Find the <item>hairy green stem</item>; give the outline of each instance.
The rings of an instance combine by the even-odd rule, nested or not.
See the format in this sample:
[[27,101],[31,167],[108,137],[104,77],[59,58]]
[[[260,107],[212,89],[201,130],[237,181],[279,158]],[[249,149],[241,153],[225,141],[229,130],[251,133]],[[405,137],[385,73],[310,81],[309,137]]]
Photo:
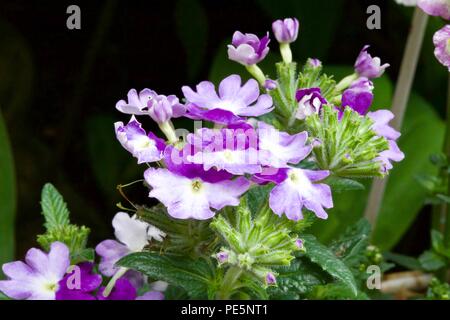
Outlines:
[[222,300],[229,300],[235,289],[239,279],[241,277],[243,270],[240,268],[236,266],[231,266],[227,271],[223,279],[223,283],[221,288],[217,294],[217,299]]
[[246,68],[251,75],[257,80],[262,87],[264,86],[266,79],[266,78],[262,70],[255,64],[251,65],[246,66]]
[[[392,111],[395,116],[391,126],[400,131],[411,90],[423,41],[427,23],[428,17],[420,8],[416,8],[414,14],[412,25],[408,38],[400,70],[399,77],[395,91],[392,104]],[[375,179],[373,183],[364,215],[373,226],[375,224],[381,207],[382,202],[388,179],[387,178],[381,179]]]

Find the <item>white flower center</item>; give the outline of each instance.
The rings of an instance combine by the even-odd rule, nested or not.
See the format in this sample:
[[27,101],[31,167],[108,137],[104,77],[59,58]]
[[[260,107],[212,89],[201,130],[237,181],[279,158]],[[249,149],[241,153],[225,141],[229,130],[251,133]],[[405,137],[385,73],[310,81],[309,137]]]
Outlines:
[[194,180],[192,183],[191,188],[192,186],[192,191],[195,193],[197,193],[201,191],[202,187],[202,182],[198,180]]
[[144,150],[146,149],[155,147],[155,141],[146,136],[142,136],[137,139],[136,138],[135,149],[138,150]]

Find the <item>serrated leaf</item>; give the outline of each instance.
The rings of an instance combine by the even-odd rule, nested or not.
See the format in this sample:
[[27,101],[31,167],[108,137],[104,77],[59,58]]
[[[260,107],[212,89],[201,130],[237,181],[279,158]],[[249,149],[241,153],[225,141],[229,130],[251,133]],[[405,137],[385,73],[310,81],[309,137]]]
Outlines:
[[332,251],[322,244],[318,242],[314,236],[310,235],[303,235],[302,238],[304,241],[304,246],[306,250],[305,256],[309,258],[313,262],[319,265],[322,269],[328,273],[334,278],[341,282],[349,288],[352,292],[355,297],[357,296],[358,292],[356,282],[354,277],[352,273],[342,260],[339,259]]
[[277,286],[267,288],[271,299],[282,300],[296,300],[304,298],[307,294],[313,290],[315,286],[316,286],[325,284],[333,279],[316,264],[303,257],[292,261],[290,266],[276,268],[277,276]]
[[52,184],[48,183],[44,185],[41,196],[41,202],[42,214],[44,215],[46,222],[44,224],[47,230],[55,229],[69,224],[69,211],[65,202],[62,196]]
[[206,298],[210,287],[214,287],[216,283],[216,275],[214,266],[211,260],[201,259],[191,259],[180,256],[170,255],[164,255],[154,252],[141,252],[139,253],[134,253],[125,257],[118,262],[118,265],[138,271],[146,275],[151,278],[165,281],[172,285],[183,288],[189,295],[193,299],[202,299]]

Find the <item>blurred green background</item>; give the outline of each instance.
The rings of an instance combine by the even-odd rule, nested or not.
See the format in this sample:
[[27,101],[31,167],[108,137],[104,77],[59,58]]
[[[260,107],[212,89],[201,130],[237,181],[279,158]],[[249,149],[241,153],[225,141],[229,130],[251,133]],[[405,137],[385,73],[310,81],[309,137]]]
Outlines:
[[[112,235],[111,219],[117,210],[116,203],[122,200],[116,189],[118,184],[140,179],[143,170],[115,139],[113,122],[129,120],[114,109],[116,101],[124,98],[130,88],[151,88],[160,93],[181,95],[181,85],[193,85],[208,78],[215,82],[232,73],[245,74],[244,68],[226,59],[226,45],[235,29],[260,35],[271,29],[271,23],[275,18],[296,17],[300,20],[300,37],[293,46],[294,56],[301,64],[308,57],[320,58],[327,66],[325,70],[339,78],[352,71],[352,65],[363,45],[372,44],[371,52],[391,64],[386,75],[376,81],[374,109],[389,108],[411,20],[413,9],[399,6],[393,1],[327,0],[238,0],[117,1],[76,1],[81,8],[81,30],[67,30],[66,25],[66,8],[73,3],[68,1],[30,1],[19,0],[0,2],[0,263],[22,256],[29,247],[36,245],[35,236],[43,231],[39,202],[41,189],[44,183],[52,182],[64,196],[71,210],[71,221],[92,228],[92,245]],[[417,175],[436,171],[428,158],[441,149],[444,131],[443,118],[446,100],[447,70],[436,62],[433,54],[432,35],[443,24],[439,19],[430,18],[414,86],[399,144],[407,158],[392,171],[382,210],[374,232],[373,241],[383,249],[411,255],[419,254],[429,246],[430,206],[426,205],[426,190],[417,182]],[[336,206],[330,213],[328,220],[315,224],[314,231],[325,243],[362,216],[368,191],[348,192],[334,195]],[[382,30],[367,30],[367,6],[376,3],[380,4],[382,15]],[[143,187],[135,186],[127,190],[129,197],[135,202],[150,204]],[[272,40],[272,54],[261,66],[267,74],[274,74],[273,62],[278,58],[277,44]],[[177,121],[176,126],[191,128],[188,121]],[[146,128],[159,132],[150,121],[144,120]]]

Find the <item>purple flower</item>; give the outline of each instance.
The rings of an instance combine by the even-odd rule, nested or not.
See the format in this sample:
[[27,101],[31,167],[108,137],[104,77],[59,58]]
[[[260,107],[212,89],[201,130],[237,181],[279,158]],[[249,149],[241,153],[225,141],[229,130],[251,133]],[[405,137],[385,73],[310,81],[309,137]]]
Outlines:
[[241,122],[243,121],[242,117],[254,116],[255,117],[271,112],[273,108],[272,98],[267,94],[260,95],[258,83],[253,79],[249,80],[241,87],[241,78],[237,75],[232,75],[222,80],[219,86],[219,95],[217,95],[214,84],[208,81],[204,81],[197,85],[197,93],[185,85],[182,89],[185,97],[191,104],[187,106],[189,112],[186,116],[193,119],[201,119],[211,121],[222,124],[227,124]]
[[231,45],[228,45],[228,53],[229,59],[235,61],[244,65],[252,65],[256,64],[261,61],[265,58],[269,51],[268,45],[270,41],[268,33],[260,40],[256,35],[252,34],[243,34],[237,30],[233,36]]
[[306,146],[305,143],[308,137],[308,133],[305,131],[294,135],[290,135],[287,133],[278,131],[274,127],[262,122],[258,122],[259,154],[262,165],[277,168],[287,167],[288,163],[292,164],[296,164],[307,157],[312,150],[312,146]]
[[388,110],[379,110],[372,112],[370,112],[366,115],[374,121],[372,128],[377,135],[384,137],[389,140],[396,140],[401,136],[400,132],[389,126],[389,122],[394,118],[394,114]]
[[264,84],[264,88],[269,91],[272,90],[276,89],[278,86],[277,82],[271,79],[266,79]]
[[106,287],[101,287],[98,292],[97,295],[98,300],[135,300],[137,297],[137,291],[135,287],[131,283],[131,282],[124,278],[119,278],[116,282],[114,287],[108,297],[104,297],[103,293]]
[[268,272],[265,279],[266,281],[266,285],[276,285],[276,278],[274,274],[270,272]]
[[252,128],[250,129],[226,129],[216,130],[203,128],[194,133],[187,136],[188,143],[192,145],[193,149],[192,155],[188,155],[187,159],[193,163],[203,165],[203,170],[209,170],[212,168],[219,170],[224,170],[232,174],[237,175],[251,174],[260,173],[262,169],[260,162],[258,150],[258,139],[256,131]]
[[216,257],[219,263],[222,264],[227,262],[229,257],[229,254],[226,252],[220,252],[216,254]]
[[374,87],[372,81],[364,77],[362,77],[357,80],[346,90],[344,92],[342,96],[342,107],[348,106],[360,114],[364,116],[371,105],[373,101],[373,91]]
[[[99,269],[102,274],[111,277],[119,270],[115,265],[118,260],[127,255],[133,252],[141,252],[153,237],[158,241],[161,241],[166,234],[145,222],[139,220],[134,217],[130,217],[127,213],[119,212],[115,216],[112,222],[115,232],[115,236],[120,242],[113,240],[106,240],[97,245],[96,252],[101,258]],[[129,277],[133,277],[136,275],[131,273]]]
[[204,220],[212,218],[215,214],[210,208],[219,210],[226,206],[237,206],[239,203],[239,197],[248,190],[250,184],[248,180],[242,177],[232,180],[226,180],[213,183],[207,182],[209,174],[215,174],[206,172],[199,173],[197,177],[188,177],[177,174],[165,169],[160,169],[150,168],[145,171],[144,175],[146,182],[152,187],[149,196],[157,199],[166,206],[169,214],[173,217],[179,219],[186,219],[191,218],[199,220]]
[[298,249],[303,250],[304,248],[303,240],[299,239],[298,238],[295,242],[295,246],[296,245]]
[[435,50],[434,52],[436,57],[440,63],[447,67],[450,73],[450,25],[447,25],[435,33],[433,40],[435,46]]
[[429,15],[434,16],[439,16],[446,20],[450,20],[450,1],[446,0],[417,0],[417,4],[423,11]]
[[67,274],[59,283],[59,289],[56,293],[56,300],[96,300],[92,293],[102,284],[102,278],[100,275],[92,273],[94,265],[93,263],[86,262],[74,267],[72,272]]
[[295,18],[287,18],[283,20],[276,20],[272,25],[272,29],[276,39],[280,43],[290,43],[294,42],[297,38],[299,29],[299,21]]
[[153,162],[158,161],[162,159],[164,150],[166,146],[164,140],[160,139],[150,132],[147,135],[141,124],[132,116],[128,124],[124,126],[123,122],[116,122],[115,127],[116,137],[124,148],[131,153],[134,157],[138,159],[138,164]]
[[374,160],[378,160],[381,161],[382,165],[382,170],[381,168],[382,173],[386,173],[393,168],[391,161],[399,162],[403,160],[405,156],[404,155],[404,154],[399,148],[397,144],[394,140],[388,140],[389,145],[389,149],[381,152],[377,158]]
[[384,72],[387,67],[390,65],[388,64],[381,65],[381,60],[377,57],[373,58],[367,51],[370,46],[366,44],[363,48],[355,63],[355,69],[359,76],[369,78],[369,79],[373,78],[377,78],[381,76]]
[[63,278],[70,264],[70,259],[69,250],[66,245],[60,242],[54,242],[51,246],[48,255],[39,249],[33,248],[28,251],[25,258],[25,262],[19,261],[4,264],[2,270],[9,279],[0,281],[0,291],[12,299],[25,300],[54,300],[59,287],[59,283]]
[[322,67],[322,63],[319,59],[313,58],[308,58],[307,63],[308,66],[314,68],[320,68]]
[[128,102],[124,100],[120,100],[116,105],[116,109],[126,114],[139,115],[149,115],[156,123],[163,123],[173,118],[181,117],[185,114],[186,110],[185,106],[179,103],[179,99],[173,95],[168,96],[158,95],[155,91],[148,89],[144,89],[138,94],[135,89],[131,89],[128,93]]
[[[303,207],[315,213],[318,218],[325,219],[329,217],[323,208],[332,208],[333,204],[330,187],[325,184],[313,183],[324,179],[329,175],[329,171],[315,171],[296,168],[283,169],[285,173],[285,179],[280,182],[276,182],[277,184],[271,192],[269,198],[269,205],[275,214],[280,216],[284,213],[288,219],[297,221],[303,218],[302,211]],[[277,176],[278,180],[280,175]]]
[[136,298],[135,300],[164,300],[164,295],[162,292],[156,291],[150,291],[141,296]]
[[307,89],[301,89],[297,91],[296,95],[296,99],[298,103],[298,107],[296,115],[297,119],[303,120],[310,115],[319,113],[320,109],[321,109],[322,105],[327,104],[327,101],[321,95],[321,88],[309,88]]
[[389,149],[382,152],[379,155],[375,160],[381,161],[382,165],[381,169],[382,173],[386,173],[393,168],[391,161],[399,162],[403,160],[405,156],[403,152],[399,149],[397,143],[395,142],[400,136],[400,132],[389,126],[389,122],[394,118],[394,114],[388,110],[380,110],[368,113],[367,116],[371,118],[374,122],[372,128],[376,134],[387,139],[389,145]]

